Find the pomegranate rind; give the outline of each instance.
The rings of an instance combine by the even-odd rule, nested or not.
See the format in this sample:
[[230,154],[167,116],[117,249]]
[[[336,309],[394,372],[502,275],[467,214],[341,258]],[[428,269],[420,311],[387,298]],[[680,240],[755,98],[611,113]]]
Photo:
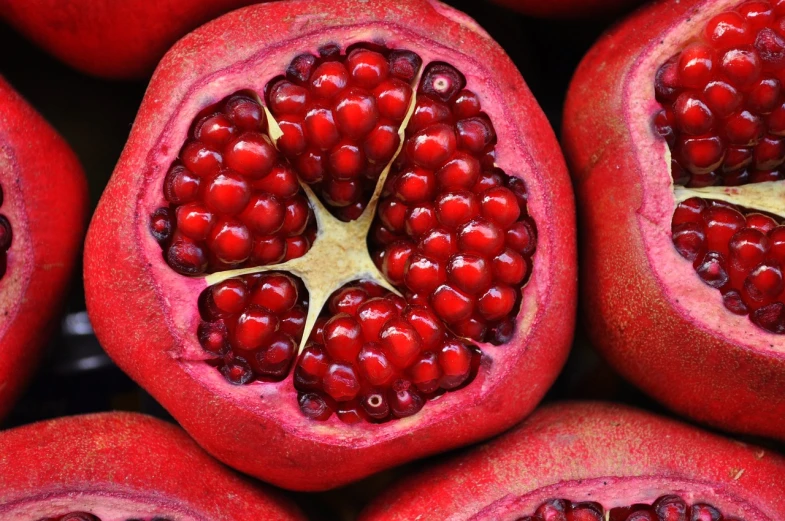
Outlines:
[[785,459],[765,450],[732,441],[685,424],[627,407],[596,402],[574,402],[543,407],[513,430],[490,442],[410,476],[388,489],[361,514],[360,521],[433,520],[474,520],[516,519],[533,513],[540,504],[552,498],[598,502],[607,509],[639,503],[651,503],[662,495],[677,494],[690,503],[705,501],[720,509],[724,514],[748,521],[772,521],[785,518]]
[[[176,513],[178,519],[222,521],[235,521],[239,519],[305,520],[296,507],[273,490],[251,482],[218,463],[199,447],[182,429],[154,418],[134,413],[102,413],[44,421],[0,433],[0,516],[4,519],[37,519],[58,513],[45,509],[64,508],[59,515],[72,511],[91,511],[103,519],[120,518],[112,509],[138,505],[141,511],[132,516],[127,511],[124,518],[150,516],[172,517]],[[12,517],[13,512],[26,513],[27,517]]]
[[703,28],[710,17],[736,5],[736,1],[691,0],[674,3],[659,3],[643,9],[602,37],[584,58],[573,79],[564,108],[563,143],[576,187],[584,247],[581,258],[583,305],[591,341],[627,379],[670,408],[692,418],[728,430],[785,439],[785,338],[755,327],[746,316],[733,315],[724,308],[719,292],[703,283],[695,274],[690,262],[680,256],[672,244],[670,229],[675,205],[670,174],[670,156],[665,141],[655,135],[651,121],[658,108],[654,93],[655,70]]
[[[179,42],[165,57],[153,77],[123,154],[94,216],[85,248],[86,303],[98,338],[117,364],[152,394],[205,449],[230,466],[283,487],[302,490],[320,490],[342,485],[391,466],[498,434],[531,412],[554,380],[567,355],[573,333],[576,293],[574,212],[571,188],[561,153],[550,126],[511,61],[494,41],[468,17],[438,2],[422,0],[395,2],[359,0],[346,3],[303,1],[277,2],[240,9],[200,28]],[[260,93],[268,80],[282,72],[294,56],[337,40],[341,45],[382,40],[391,46],[417,51],[426,63],[439,58],[460,68],[493,121],[499,138],[496,162],[509,174],[525,177],[529,195],[528,208],[538,227],[538,244],[531,278],[524,290],[517,335],[505,346],[483,345],[484,359],[478,377],[466,388],[430,402],[415,416],[382,424],[345,425],[335,419],[316,423],[300,413],[291,375],[281,382],[233,387],[216,371],[200,360],[207,357],[196,341],[198,293],[205,287],[204,279],[187,279],[175,274],[165,263],[148,229],[149,216],[162,201],[161,187],[166,172],[198,111],[239,89],[251,88]]]
[[494,2],[529,16],[560,19],[564,18],[597,17],[620,12],[624,9],[640,4],[642,0],[555,0],[551,1],[535,0],[494,0]]
[[257,2],[257,0],[165,0],[153,2],[144,1],[82,0],[64,3],[47,0],[10,0],[0,3],[0,17],[40,47],[70,66],[87,74],[110,79],[139,79],[149,77],[161,57],[176,40],[194,28],[228,11]]
[[8,217],[11,224],[13,239],[8,253],[6,273],[2,277],[0,299],[0,385],[0,419],[7,414],[35,369],[45,343],[60,312],[81,245],[87,220],[88,197],[86,180],[77,158],[66,142],[4,79],[0,78],[0,185],[3,191],[3,203],[0,212]]

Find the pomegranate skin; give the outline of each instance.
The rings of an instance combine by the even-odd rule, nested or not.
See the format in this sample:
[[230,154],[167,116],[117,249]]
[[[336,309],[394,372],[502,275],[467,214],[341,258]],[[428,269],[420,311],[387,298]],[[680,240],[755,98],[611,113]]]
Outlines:
[[9,218],[13,237],[7,259],[7,269],[0,282],[0,313],[3,318],[0,328],[0,418],[7,414],[34,370],[48,336],[60,311],[81,244],[87,219],[88,194],[86,180],[76,156],[61,136],[0,76],[0,185],[3,191],[2,213]]
[[733,6],[733,2],[712,0],[655,3],[638,12],[603,36],[584,58],[573,79],[566,102],[563,126],[563,144],[576,188],[582,234],[582,307],[592,342],[621,374],[659,401],[683,415],[727,430],[785,439],[785,343],[781,335],[769,334],[725,310],[717,291],[700,282],[689,262],[679,256],[671,242],[670,223],[674,208],[666,143],[653,133],[651,119],[657,108],[654,92],[655,70],[693,35],[699,34],[709,17]]
[[661,495],[677,494],[689,503],[708,502],[728,515],[749,521],[773,521],[785,518],[785,484],[782,479],[785,460],[762,449],[738,443],[675,421],[627,407],[597,402],[573,402],[543,407],[515,429],[492,441],[403,479],[370,504],[360,516],[360,521],[435,520],[512,520],[533,514],[540,504],[553,498],[600,503],[605,509],[640,503],[650,504]]
[[176,512],[178,519],[228,521],[243,519],[305,520],[295,506],[275,492],[242,477],[216,462],[179,428],[154,418],[134,413],[101,413],[44,421],[0,433],[0,515],[4,519],[38,519],[74,511],[87,511],[103,519],[145,518],[158,516],[168,518]]
[[141,0],[81,0],[65,2],[57,0],[6,0],[0,4],[0,17],[39,46],[70,66],[91,75],[112,79],[141,79],[149,76],[159,59],[176,40],[194,28],[228,11],[257,2],[257,0],[165,0],[153,2]]
[[[574,215],[571,188],[560,150],[547,121],[504,51],[468,17],[435,1],[413,0],[392,3],[365,0],[342,3],[303,1],[278,2],[248,7],[213,21],[181,40],[163,59],[150,84],[128,142],[89,228],[85,257],[86,300],[93,325],[102,344],[117,364],[157,398],[204,448],[228,465],[280,486],[300,490],[319,490],[335,487],[410,460],[488,437],[508,428],[532,411],[564,363],[573,333],[576,292]],[[486,108],[497,127],[500,168],[526,178],[531,215],[538,224],[538,243],[532,276],[524,291],[523,302],[532,301],[519,315],[519,329],[508,345],[488,346],[477,378],[466,388],[433,401],[413,417],[381,424],[318,423],[308,419],[299,411],[291,373],[283,382],[233,388],[202,361],[206,356],[196,341],[197,297],[206,286],[204,279],[188,279],[175,274],[163,261],[160,249],[148,231],[148,219],[159,199],[163,178],[193,117],[200,109],[223,98],[234,89],[253,87],[257,92],[295,56],[335,40],[347,46],[356,41],[382,40],[420,53],[426,63],[438,57],[455,65],[490,96]],[[492,70],[506,79],[493,86],[488,81]],[[461,41],[461,52],[448,46]],[[470,56],[483,56],[481,65]]]
[[493,0],[499,4],[518,11],[529,16],[548,18],[572,18],[601,16],[619,12],[624,9],[641,3],[641,0],[556,0],[548,2],[540,0]]

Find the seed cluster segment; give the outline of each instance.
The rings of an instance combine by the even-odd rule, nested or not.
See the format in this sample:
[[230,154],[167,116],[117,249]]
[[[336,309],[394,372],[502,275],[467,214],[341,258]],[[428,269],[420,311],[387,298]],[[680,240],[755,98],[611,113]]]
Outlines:
[[[785,266],[784,227],[785,203],[778,194],[785,175],[785,34],[785,3],[754,0],[717,15],[708,22],[701,35],[660,67],[655,78],[655,96],[664,108],[654,116],[654,128],[667,142],[672,154],[672,175],[679,203],[672,219],[672,240],[678,252],[690,261],[703,282],[720,291],[725,308],[734,314],[748,315],[752,323],[770,333],[785,334]],[[734,193],[719,186],[740,187]],[[760,183],[762,190],[750,189]]]
[[680,497],[673,495],[660,496],[652,505],[642,504],[614,508],[606,510],[601,504],[594,502],[573,502],[563,499],[550,499],[539,506],[534,514],[517,518],[516,521],[690,521],[741,521],[737,518],[725,516],[715,507],[707,503],[696,503],[690,506]]

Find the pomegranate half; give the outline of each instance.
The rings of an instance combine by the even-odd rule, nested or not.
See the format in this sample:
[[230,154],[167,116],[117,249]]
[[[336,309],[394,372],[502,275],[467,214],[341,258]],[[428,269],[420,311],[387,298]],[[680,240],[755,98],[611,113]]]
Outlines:
[[296,507],[277,493],[252,483],[216,462],[179,428],[154,418],[132,413],[102,413],[49,420],[9,430],[0,434],[0,517],[7,521],[204,521],[235,521],[240,519],[305,520]]
[[435,1],[415,0],[392,3],[375,0],[344,3],[292,1],[253,6],[228,14],[182,39],[162,61],[150,84],[127,145],[90,226],[85,255],[86,302],[98,338],[119,366],[153,394],[209,452],[233,467],[283,487],[310,490],[338,486],[405,461],[488,437],[514,424],[534,408],[564,362],[573,332],[575,288],[574,218],[571,191],[560,151],[546,120],[507,55],[469,17]]
[[57,132],[0,76],[0,317],[0,419],[9,411],[33,371],[62,304],[81,244],[87,218],[87,184],[78,159]]
[[776,521],[785,518],[785,461],[781,456],[701,431],[693,427],[631,408],[597,402],[546,405],[513,430],[494,440],[402,480],[373,502],[360,516],[361,521],[426,520],[607,521]]
[[0,5],[0,18],[45,50],[67,64],[87,74],[112,79],[140,79],[148,77],[161,57],[176,40],[194,28],[228,11],[257,2],[253,0],[164,0],[152,2],[141,0],[74,0],[67,2],[47,0],[4,0]]
[[584,301],[590,335],[595,344],[626,378],[677,412],[729,430],[785,438],[785,158],[783,74],[785,70],[785,2],[733,2],[716,0],[658,3],[640,11],[604,36],[583,60],[570,87],[564,115],[564,142],[579,197],[584,237]]

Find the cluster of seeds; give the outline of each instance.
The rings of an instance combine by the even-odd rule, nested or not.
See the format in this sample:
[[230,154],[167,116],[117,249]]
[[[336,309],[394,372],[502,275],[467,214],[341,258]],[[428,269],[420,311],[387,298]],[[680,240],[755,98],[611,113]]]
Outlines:
[[[0,278],[5,274],[7,265],[7,254],[12,242],[12,229],[9,221],[5,215],[0,214]],[[0,188],[0,206],[1,208],[4,200],[2,188]]]
[[303,333],[308,305],[308,296],[300,281],[283,273],[265,272],[225,280],[205,290],[200,297],[200,312],[202,319],[197,332],[198,339],[202,348],[213,356],[208,362],[217,367],[229,383],[240,385],[256,380],[279,381],[286,377],[294,359]]
[[403,150],[390,169],[368,239],[368,251],[387,280],[401,290],[402,298],[369,281],[357,281],[332,294],[297,358],[308,311],[308,295],[301,281],[283,273],[271,271],[227,279],[205,290],[199,298],[200,323],[196,334],[208,360],[232,384],[283,380],[292,372],[301,410],[309,419],[326,420],[334,414],[343,422],[380,422],[417,413],[427,401],[469,383],[477,373],[482,353],[469,342],[505,343],[512,337],[523,285],[529,278],[537,231],[528,213],[526,184],[495,167],[496,132],[477,95],[466,88],[465,76],[449,64],[434,61],[423,70],[402,147],[399,129],[412,108],[413,84],[423,64],[415,53],[365,44],[342,51],[337,45],[323,46],[318,53],[295,56],[284,74],[271,80],[265,88],[265,101],[282,132],[273,144],[263,109],[252,93],[238,93],[198,115],[178,158],[166,176],[163,189],[167,204],[154,211],[149,225],[173,270],[188,275],[280,263],[306,254],[316,235],[312,210],[298,183],[309,184],[331,212],[344,221],[357,220],[368,204],[381,175],[399,149]]
[[297,175],[291,166],[279,159],[279,154],[266,134],[267,122],[262,106],[250,95],[237,94],[206,110],[195,122],[176,162],[171,167],[164,180],[163,192],[168,204],[157,209],[150,220],[152,233],[162,246],[167,263],[180,274],[193,275],[241,267],[273,264],[302,256],[309,248],[314,238],[315,226],[310,206],[299,185]]
[[397,151],[400,141],[398,130],[408,111],[413,90],[411,84],[421,65],[421,59],[414,53],[407,51],[391,51],[381,47],[366,45],[350,49],[343,55],[337,45],[329,45],[319,49],[319,55],[303,54],[293,59],[284,76],[271,80],[266,89],[267,104],[283,133],[277,144],[283,155],[291,160],[302,180],[312,186],[332,210],[343,220],[356,219],[362,213],[381,173]]
[[514,330],[514,318],[520,302],[520,288],[530,274],[531,259],[536,245],[535,223],[527,216],[527,189],[521,179],[508,176],[494,165],[495,130],[488,116],[482,112],[479,97],[465,87],[465,77],[449,64],[435,63],[426,68],[419,86],[415,109],[407,127],[405,146],[386,182],[371,240],[377,264],[388,280],[404,291],[408,302],[431,307],[456,335],[464,338],[501,344],[509,340]]
[[[72,512],[59,517],[54,517],[44,518],[38,521],[102,521],[97,516],[83,512]],[[124,520],[127,521],[172,521],[167,518],[159,517],[145,519],[141,518],[135,518]]]
[[719,14],[709,21],[702,35],[661,66],[656,75],[655,94],[664,109],[655,116],[655,129],[667,140],[673,155],[672,173],[675,183],[693,187],[720,185],[732,186],[750,183],[785,179],[785,89],[785,0],[771,2],[754,0],[743,3],[735,9]]
[[749,315],[751,320],[761,328],[774,333],[785,334],[785,225],[771,217],[760,213],[742,212],[740,208],[728,203],[691,198],[678,205],[672,220],[673,242],[680,254],[692,262],[696,272],[705,283],[719,290],[722,294],[725,307],[732,312],[741,315]]
[[295,368],[294,381],[299,394],[300,407],[306,416],[318,420],[327,420],[334,411],[343,422],[353,423],[363,420],[376,422],[413,415],[421,409],[427,400],[464,385],[472,379],[480,363],[480,351],[466,345],[445,329],[440,319],[429,307],[412,304],[372,283],[362,282],[343,288],[330,298],[327,308],[328,314],[319,319]]
[[561,499],[553,499],[545,502],[539,506],[533,515],[518,518],[517,521],[739,521],[738,519],[724,516],[717,508],[705,503],[699,503],[689,506],[682,498],[672,495],[659,497],[652,505],[638,504],[627,507],[618,507],[605,511],[600,504],[592,502],[584,502],[576,503]]

